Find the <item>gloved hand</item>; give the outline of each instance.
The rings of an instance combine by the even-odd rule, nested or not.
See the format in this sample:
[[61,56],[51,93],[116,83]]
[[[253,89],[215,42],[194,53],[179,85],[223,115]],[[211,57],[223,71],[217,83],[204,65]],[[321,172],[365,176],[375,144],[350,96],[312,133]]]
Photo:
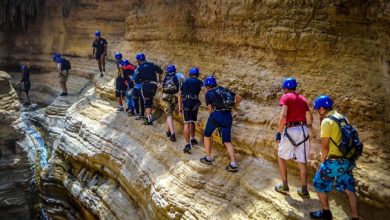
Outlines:
[[275,135],[275,140],[278,142],[280,142],[281,138],[281,133],[280,132],[276,132]]

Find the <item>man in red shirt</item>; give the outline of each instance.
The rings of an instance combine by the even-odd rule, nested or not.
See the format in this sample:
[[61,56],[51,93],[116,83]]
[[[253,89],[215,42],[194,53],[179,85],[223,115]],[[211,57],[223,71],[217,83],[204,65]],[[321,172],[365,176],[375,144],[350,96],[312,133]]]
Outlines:
[[306,166],[310,148],[308,129],[312,123],[312,114],[311,114],[305,97],[296,92],[297,83],[295,78],[289,78],[283,81],[282,87],[284,94],[281,98],[279,103],[282,107],[278,129],[275,136],[276,141],[279,145],[278,150],[278,159],[280,174],[283,183],[275,186],[275,191],[286,194],[289,192],[287,177],[287,171],[286,160],[294,159],[298,164],[300,170],[300,174],[302,187],[297,190],[299,195],[304,198],[309,198],[310,196],[307,187],[307,173]]

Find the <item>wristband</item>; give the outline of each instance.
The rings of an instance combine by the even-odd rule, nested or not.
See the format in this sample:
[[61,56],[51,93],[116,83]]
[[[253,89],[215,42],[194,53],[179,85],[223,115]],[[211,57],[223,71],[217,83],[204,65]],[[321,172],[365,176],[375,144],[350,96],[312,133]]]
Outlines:
[[275,135],[275,139],[276,141],[280,141],[281,139],[281,133],[280,132],[276,132]]

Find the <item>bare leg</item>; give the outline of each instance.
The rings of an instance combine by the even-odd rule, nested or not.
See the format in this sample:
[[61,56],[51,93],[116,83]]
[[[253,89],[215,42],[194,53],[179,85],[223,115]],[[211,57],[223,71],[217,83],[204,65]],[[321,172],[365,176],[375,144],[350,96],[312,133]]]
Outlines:
[[207,157],[211,157],[211,137],[204,137],[204,144],[205,152]]
[[190,123],[191,127],[191,138],[195,138],[195,134],[196,130],[195,127],[195,123],[193,122]]
[[102,66],[101,59],[97,60],[98,64],[98,67],[101,74],[102,72]]
[[298,162],[298,164],[300,171],[301,185],[303,186],[307,186],[307,173],[306,164]]
[[235,154],[234,147],[232,143],[230,142],[226,142],[224,143],[227,149],[230,159],[232,163],[236,163]]
[[152,108],[146,108],[145,111],[147,117],[150,121],[152,118]]
[[328,193],[318,192],[317,193],[318,197],[321,203],[323,209],[327,210],[331,210],[329,208],[329,200]]
[[101,60],[101,64],[103,68],[103,71],[105,71],[105,55],[101,55],[100,60]]
[[278,160],[279,166],[280,176],[283,182],[287,182],[287,170],[286,161],[283,159],[279,157],[278,156]]
[[350,190],[345,190],[346,193],[348,197],[351,209],[351,212],[352,218],[357,218],[359,217],[358,210],[358,199],[356,193],[354,192],[348,191]]
[[167,116],[167,124],[169,129],[172,134],[176,133],[175,132],[174,127],[173,117],[171,116]]
[[121,97],[117,97],[117,101],[120,106],[122,106],[122,101]]
[[184,126],[184,131],[183,131],[186,143],[189,144],[190,142],[190,123],[185,123]]

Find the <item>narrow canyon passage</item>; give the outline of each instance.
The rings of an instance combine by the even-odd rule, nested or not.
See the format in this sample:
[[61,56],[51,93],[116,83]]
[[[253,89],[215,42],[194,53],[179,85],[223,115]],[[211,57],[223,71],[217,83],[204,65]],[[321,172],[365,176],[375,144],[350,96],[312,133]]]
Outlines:
[[[0,22],[0,152],[0,219],[310,219],[309,213],[320,207],[312,182],[315,169],[313,165],[320,160],[320,121],[316,114],[310,131],[311,145],[309,164],[309,183],[310,199],[302,199],[296,192],[299,182],[299,172],[293,162],[288,164],[290,192],[287,196],[275,192],[274,186],[280,182],[277,160],[277,145],[273,139],[279,117],[280,82],[287,77],[296,77],[299,83],[297,90],[308,98],[309,106],[317,95],[328,94],[334,97],[337,110],[345,114],[358,129],[365,148],[354,172],[360,205],[360,219],[388,219],[390,205],[389,111],[390,4],[385,1],[356,2],[352,1],[205,1],[117,0],[109,1],[87,0],[58,2],[47,0],[26,6],[21,3],[10,9],[0,2],[0,10],[21,13],[23,21],[5,16]],[[213,166],[202,165],[198,159],[203,156],[203,132],[208,115],[202,91],[197,136],[200,142],[190,155],[183,153],[182,117],[176,113],[175,120],[178,141],[173,144],[165,135],[165,119],[163,114],[160,89],[155,99],[154,126],[144,126],[143,122],[116,110],[115,93],[115,79],[117,72],[113,57],[115,52],[120,52],[133,63],[135,53],[144,52],[148,59],[163,67],[172,63],[186,75],[192,66],[200,67],[202,80],[213,73],[221,84],[243,96],[244,100],[233,112],[234,121],[232,135],[240,168],[239,173],[229,173],[225,169],[229,159],[218,135],[214,134],[212,154],[215,158]],[[90,58],[93,33],[98,29],[109,42],[105,77],[100,78],[95,59]],[[71,61],[72,69],[68,82],[69,96],[62,97],[51,56],[57,51]],[[16,84],[21,77],[18,67],[21,63],[31,65],[31,107],[23,107],[20,89]],[[330,203],[334,219],[349,219],[351,214],[346,196],[342,193],[333,192]]]

